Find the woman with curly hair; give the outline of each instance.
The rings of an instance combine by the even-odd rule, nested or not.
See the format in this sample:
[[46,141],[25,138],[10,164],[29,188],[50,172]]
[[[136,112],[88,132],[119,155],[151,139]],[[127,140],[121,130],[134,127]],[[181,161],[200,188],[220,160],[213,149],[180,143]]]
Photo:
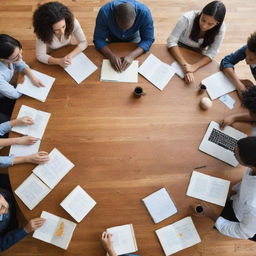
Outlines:
[[[48,64],[54,65],[59,65],[62,67],[67,67],[71,62],[73,57],[84,50],[87,46],[87,41],[83,31],[78,21],[67,7],[61,3],[57,2],[50,2],[42,5],[35,11],[33,17],[33,21],[34,31],[37,37],[36,44],[36,56],[39,61]],[[52,49],[57,49],[70,44],[74,38],[77,42],[77,47],[65,56],[61,58],[55,58],[48,54]]]

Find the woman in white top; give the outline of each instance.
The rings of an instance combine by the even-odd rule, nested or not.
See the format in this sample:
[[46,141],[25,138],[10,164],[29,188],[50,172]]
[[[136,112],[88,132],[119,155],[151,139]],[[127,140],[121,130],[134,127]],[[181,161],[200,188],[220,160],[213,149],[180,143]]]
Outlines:
[[[216,55],[223,40],[225,32],[225,24],[223,23],[225,16],[226,10],[225,6],[222,2],[218,1],[213,1],[205,6],[202,11],[193,11],[186,13],[180,17],[175,27],[169,36],[167,40],[167,45],[171,54],[181,66],[185,74],[185,80],[188,84],[194,81],[194,76],[193,74],[196,70],[212,61],[212,60]],[[196,50],[200,52],[205,56],[198,61],[192,64],[188,63],[184,56],[180,52],[178,45],[185,46]]]
[[[67,67],[71,62],[73,57],[84,50],[88,46],[86,38],[82,29],[77,19],[75,19],[72,13],[69,8],[58,2],[49,2],[38,7],[33,16],[33,21],[34,31],[37,37],[36,44],[36,56],[39,61],[48,64],[56,64],[62,67]],[[72,50],[72,51],[62,58],[55,58],[48,54],[52,49],[57,49],[70,44],[74,38],[77,42],[77,47]]]

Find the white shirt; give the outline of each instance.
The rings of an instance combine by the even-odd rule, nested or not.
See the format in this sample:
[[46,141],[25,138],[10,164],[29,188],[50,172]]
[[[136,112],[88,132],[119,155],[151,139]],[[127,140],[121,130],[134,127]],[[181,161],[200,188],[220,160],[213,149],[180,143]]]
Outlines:
[[36,56],[39,61],[48,64],[48,60],[51,56],[46,53],[48,53],[53,49],[57,49],[70,44],[75,40],[82,52],[88,46],[86,38],[80,24],[77,19],[74,19],[74,29],[71,35],[67,38],[63,34],[62,36],[60,40],[59,40],[55,34],[53,35],[53,39],[51,43],[49,44],[44,43],[44,42],[37,38],[36,41]]
[[[193,48],[196,48],[200,49],[200,45],[202,44],[204,39],[200,38],[197,42],[190,39],[190,36],[194,21],[195,17],[200,14],[200,11],[191,11],[182,15],[179,19],[177,23],[167,40],[167,44],[168,48],[170,48],[178,45],[178,41],[184,44]],[[202,54],[212,59],[216,56],[219,51],[220,46],[223,40],[226,28],[225,24],[223,23],[220,29],[218,34],[215,36],[215,40],[214,41],[210,46],[205,49],[202,50]]]
[[237,193],[230,199],[233,199],[233,209],[237,219],[240,221],[238,222],[234,222],[227,220],[222,217],[218,218],[215,224],[216,228],[223,234],[235,238],[245,239],[252,238],[256,233],[256,176],[249,175],[252,170],[248,169],[245,173],[241,182],[237,184],[231,188]]

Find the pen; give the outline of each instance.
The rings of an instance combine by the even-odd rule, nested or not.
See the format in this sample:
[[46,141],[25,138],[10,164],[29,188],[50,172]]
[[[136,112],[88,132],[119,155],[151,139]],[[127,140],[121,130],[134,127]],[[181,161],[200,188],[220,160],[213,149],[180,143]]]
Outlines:
[[204,166],[199,166],[194,168],[194,170],[199,169],[206,168],[208,166],[202,165]]

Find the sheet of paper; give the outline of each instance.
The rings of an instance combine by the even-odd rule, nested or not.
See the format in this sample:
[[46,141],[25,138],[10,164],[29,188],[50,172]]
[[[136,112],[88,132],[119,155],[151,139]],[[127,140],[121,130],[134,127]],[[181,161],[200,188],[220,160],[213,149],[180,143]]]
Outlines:
[[165,188],[163,188],[142,199],[150,214],[155,223],[158,223],[163,220],[171,216],[177,212],[177,210],[169,194]]
[[193,171],[188,188],[187,193],[187,195],[192,197],[206,201],[212,203],[222,206],[226,205],[225,204],[229,189],[230,183],[231,182],[220,178],[213,177],[199,172]]
[[185,76],[183,71],[181,67],[177,61],[174,61],[171,65],[171,66],[175,71],[176,74],[182,79],[184,79]]
[[102,63],[101,74],[101,81],[121,82],[130,82],[137,83],[138,81],[138,61],[133,61],[131,65],[124,71],[120,73],[120,72],[115,71],[112,67],[110,61],[106,59],[104,59]]
[[81,221],[92,209],[96,204],[96,203],[89,194],[85,191],[78,185],[72,191],[61,203],[60,205],[78,222],[82,222]]
[[235,101],[232,97],[227,94],[226,94],[222,96],[218,99],[225,104],[229,109],[233,109],[234,107]]
[[14,191],[17,195],[30,210],[32,210],[51,190],[39,179],[33,174],[32,174]]
[[12,131],[25,135],[29,135],[34,137],[37,138],[42,139],[45,130],[51,114],[46,112],[40,111],[30,107],[23,105],[22,105],[18,114],[17,118],[19,118],[27,116],[31,117],[34,121],[34,125],[20,126],[16,126],[12,128]]
[[217,98],[235,90],[236,90],[236,88],[224,74],[224,73],[220,71],[202,80],[201,84],[205,85],[207,89],[207,92],[211,100],[217,99]]
[[150,54],[144,62],[139,68],[139,73],[143,76],[160,90],[163,90],[175,73],[175,70],[169,65],[161,61],[156,57],[152,54]]
[[57,185],[60,181],[74,166],[74,164],[69,160],[55,148],[54,148],[49,155],[50,160],[47,162],[39,165],[35,168],[33,169],[33,173],[39,177],[44,183],[52,189],[53,188]]
[[46,86],[44,87],[37,87],[33,85],[33,84],[27,75],[25,75],[25,78],[23,83],[22,84],[18,84],[16,89],[21,93],[36,99],[40,101],[45,102],[45,101],[52,86],[55,80],[56,79],[52,77],[35,70],[32,70],[32,73]]
[[97,66],[84,54],[82,53],[77,54],[72,60],[72,64],[65,68],[65,70],[78,84],[80,83],[89,76],[95,71],[97,70]]
[[18,144],[11,145],[9,155],[22,156],[24,156],[34,154],[38,152],[39,150],[40,145],[41,141],[39,138],[34,144],[30,145],[16,145]]

